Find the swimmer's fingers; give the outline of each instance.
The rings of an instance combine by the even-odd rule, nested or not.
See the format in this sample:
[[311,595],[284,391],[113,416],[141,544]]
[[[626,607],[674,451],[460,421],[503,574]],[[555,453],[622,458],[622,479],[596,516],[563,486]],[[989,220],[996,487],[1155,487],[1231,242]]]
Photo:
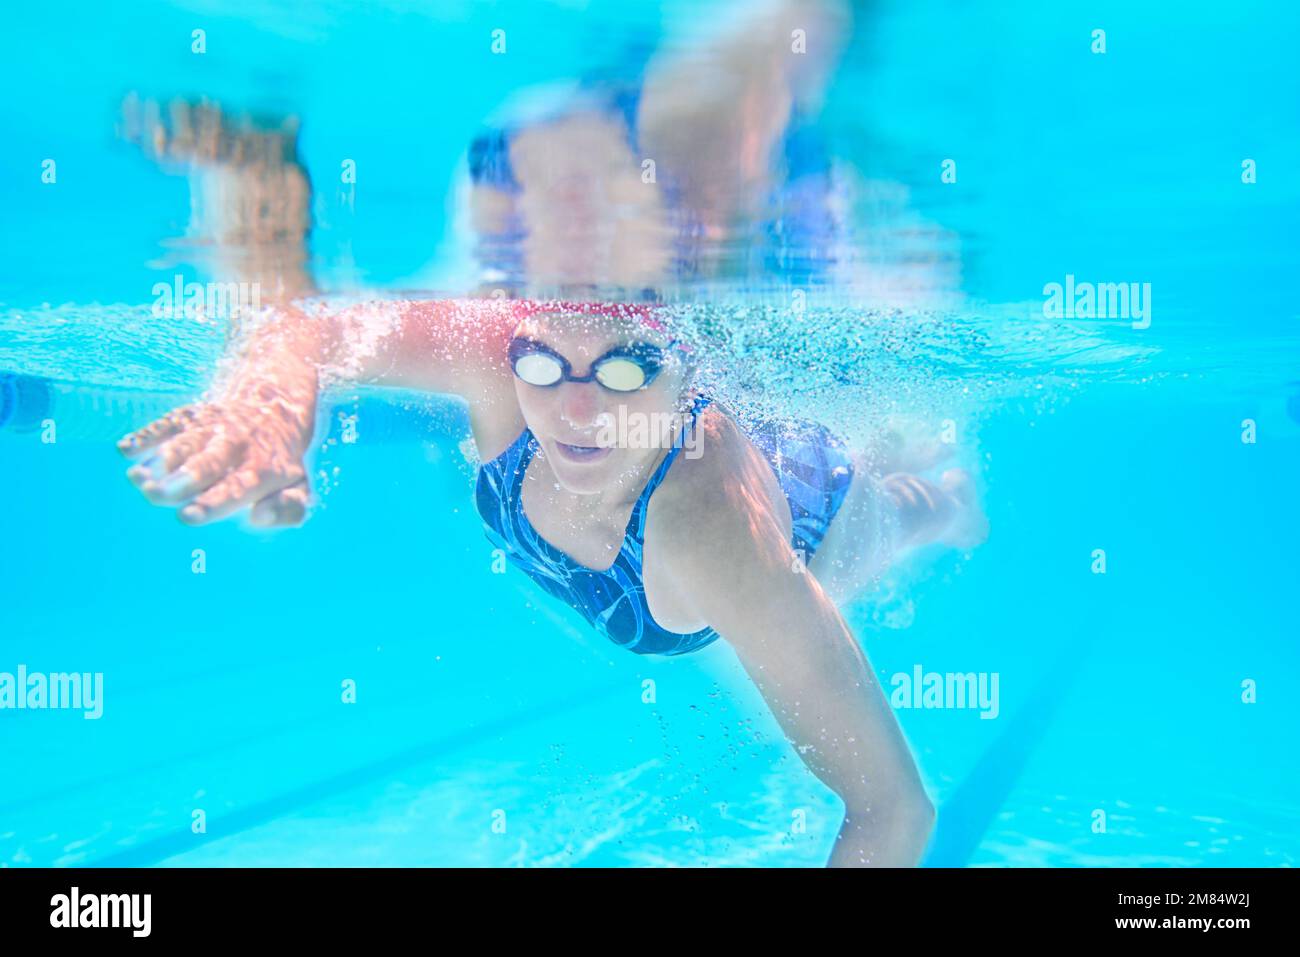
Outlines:
[[159,504],[168,501],[167,489],[178,481],[178,477],[172,474],[192,456],[205,448],[213,435],[210,430],[192,427],[164,443],[155,455],[135,465],[127,471],[127,476],[150,501]]
[[269,474],[252,466],[244,466],[227,475],[196,498],[179,512],[180,521],[193,525],[203,524],[224,518],[286,486],[294,486],[305,481],[305,474],[300,466],[294,466],[280,474]]
[[301,525],[306,517],[310,500],[310,492],[306,479],[265,497],[257,502],[251,510],[250,519],[253,524],[262,527],[288,527]]
[[199,440],[205,437],[196,435],[192,441],[188,433],[167,446],[169,450],[174,443],[177,447],[171,454],[171,460],[184,462],[177,467],[163,474],[162,478],[146,482],[140,488],[149,499],[157,504],[176,504],[216,485],[229,475],[243,462],[247,441],[241,436],[215,432],[200,447]]
[[124,455],[133,456],[148,450],[192,425],[198,417],[199,408],[196,404],[174,410],[141,429],[127,435],[117,442],[117,449]]
[[166,442],[159,449],[154,463],[159,475],[167,475],[176,471],[198,454],[215,446],[217,435],[214,429],[205,427],[192,427]]

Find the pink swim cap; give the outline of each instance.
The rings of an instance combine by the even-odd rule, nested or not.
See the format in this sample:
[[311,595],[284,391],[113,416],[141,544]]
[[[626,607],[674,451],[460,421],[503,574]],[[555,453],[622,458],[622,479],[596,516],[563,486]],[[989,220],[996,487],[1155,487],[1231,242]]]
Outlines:
[[548,313],[561,313],[635,319],[648,328],[658,332],[669,332],[668,327],[658,314],[662,314],[664,307],[653,304],[639,304],[558,300],[513,300],[512,305],[516,317],[521,320]]

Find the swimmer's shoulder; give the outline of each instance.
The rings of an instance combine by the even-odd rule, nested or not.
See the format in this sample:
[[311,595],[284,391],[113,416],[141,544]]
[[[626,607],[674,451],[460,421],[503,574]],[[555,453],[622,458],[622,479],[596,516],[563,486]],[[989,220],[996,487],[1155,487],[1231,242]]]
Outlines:
[[467,404],[471,429],[482,462],[490,462],[511,446],[523,431],[524,423],[515,395],[513,375],[508,363],[508,345],[519,320],[519,303],[512,300],[463,298],[459,299],[415,301],[407,306],[402,342],[405,352],[403,360],[413,368],[407,381],[422,390],[459,397]]
[[698,438],[693,448],[684,446],[651,501],[647,518],[647,538],[655,537],[669,547],[690,547],[702,537],[723,541],[752,539],[752,510],[770,508],[780,524],[783,511],[788,526],[789,510],[777,481],[768,463],[727,410],[715,403],[701,411],[696,424]]

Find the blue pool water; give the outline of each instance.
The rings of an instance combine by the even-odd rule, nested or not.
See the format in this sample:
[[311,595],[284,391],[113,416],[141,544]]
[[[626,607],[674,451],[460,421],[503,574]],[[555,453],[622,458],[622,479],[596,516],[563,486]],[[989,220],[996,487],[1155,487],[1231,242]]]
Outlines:
[[[440,398],[341,388],[329,397],[313,467],[321,507],[303,529],[269,534],[232,522],[188,529],[132,489],[112,439],[202,392],[223,344],[217,327],[150,315],[153,283],[204,274],[164,239],[184,233],[189,193],[112,134],[121,97],[191,95],[304,116],[302,155],[317,187],[311,265],[327,289],[465,289],[464,248],[451,201],[466,146],[486,116],[519,89],[616,66],[629,51],[692,28],[698,5],[325,3],[290,12],[262,3],[23,6],[1,36],[0,374],[41,416],[0,421],[0,672],[103,672],[104,717],[90,722],[74,711],[0,711],[0,865],[814,865],[824,862],[839,822],[839,801],[804,768],[723,642],[677,660],[624,654],[516,573],[497,575],[473,505],[463,412]],[[943,280],[910,305],[819,303],[797,329],[767,290],[730,289],[699,309],[738,330],[720,377],[792,411],[815,394],[827,419],[852,434],[886,413],[958,425],[958,457],[977,472],[992,532],[977,550],[919,555],[847,614],[883,683],[914,670],[998,674],[1000,711],[897,709],[941,817],[928,861],[944,865],[1294,865],[1300,857],[1300,664],[1294,608],[1300,532],[1300,343],[1294,277],[1300,275],[1299,76],[1291,47],[1300,16],[1289,4],[974,4],[900,1],[863,5],[822,115],[828,138],[858,183],[848,215],[870,277],[905,269],[919,254]],[[1044,285],[1079,281],[1151,283],[1151,323],[1043,316]],[[340,157],[357,160],[354,208],[333,187]],[[491,58],[486,37],[505,24],[516,54]],[[341,414],[363,423],[357,444],[340,440]],[[208,54],[189,52],[193,28],[207,29]],[[57,159],[57,184],[41,183],[43,159]],[[42,442],[39,420],[58,422],[57,442]],[[1106,29],[1106,54],[1088,49],[1096,28]],[[356,682],[356,704],[339,700],[346,679]],[[770,373],[755,387],[741,367]]]

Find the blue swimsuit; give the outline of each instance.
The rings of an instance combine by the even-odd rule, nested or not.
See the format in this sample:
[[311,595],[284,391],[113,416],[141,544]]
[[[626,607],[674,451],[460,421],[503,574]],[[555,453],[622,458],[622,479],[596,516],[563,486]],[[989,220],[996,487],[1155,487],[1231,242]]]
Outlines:
[[[618,555],[610,568],[601,572],[581,565],[547,541],[533,527],[523,511],[522,486],[528,465],[539,446],[527,427],[504,453],[481,467],[477,478],[476,503],[489,539],[538,584],[579,611],[590,624],[620,646],[640,654],[678,655],[694,651],[714,641],[719,635],[710,628],[687,634],[668,631],[654,621],[647,605],[642,574],[645,522],[650,498],[666,476],[683,444],[675,443],[646,486],[633,508]],[[761,422],[747,434],[768,459],[790,506],[793,521],[791,546],[808,563],[821,543],[848,490],[853,474],[853,465],[843,442],[818,424]],[[708,400],[697,398],[690,427]]]

